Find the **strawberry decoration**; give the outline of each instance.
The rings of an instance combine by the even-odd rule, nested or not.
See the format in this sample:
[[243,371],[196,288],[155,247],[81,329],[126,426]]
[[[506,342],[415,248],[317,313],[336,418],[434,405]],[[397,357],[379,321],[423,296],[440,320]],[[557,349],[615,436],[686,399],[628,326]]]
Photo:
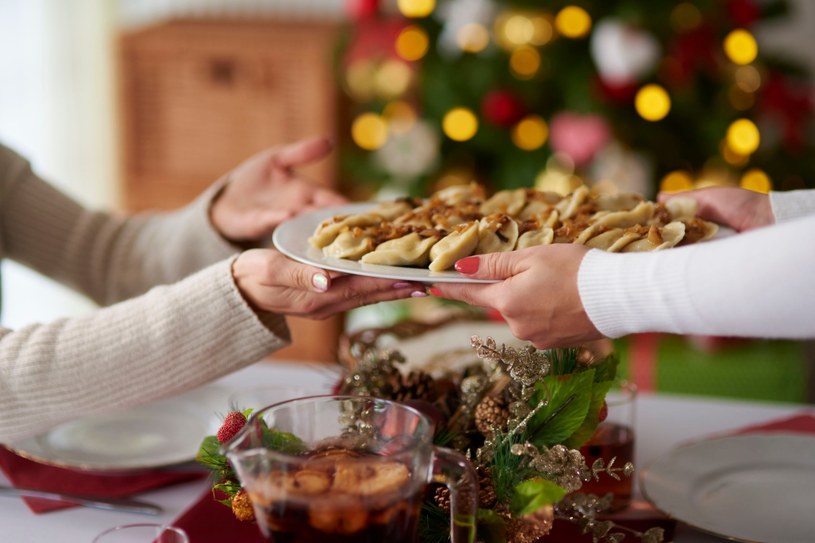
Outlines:
[[607,418],[608,414],[608,405],[606,401],[604,401],[599,411],[598,416],[598,422],[602,422]]
[[247,420],[246,416],[242,413],[238,411],[230,411],[225,417],[223,422],[216,435],[218,441],[222,444],[227,442],[233,438],[246,424]]

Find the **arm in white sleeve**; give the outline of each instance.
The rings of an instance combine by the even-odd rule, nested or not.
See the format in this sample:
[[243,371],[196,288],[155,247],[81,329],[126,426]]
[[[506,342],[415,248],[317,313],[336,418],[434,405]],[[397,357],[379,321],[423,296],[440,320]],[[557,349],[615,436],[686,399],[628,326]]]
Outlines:
[[582,302],[591,321],[601,333],[612,338],[639,332],[659,332],[731,336],[802,339],[815,337],[815,244],[812,237],[815,232],[815,213],[804,217],[722,239],[653,253],[616,254],[593,250],[586,254],[578,272],[578,286]]
[[769,192],[770,201],[773,213],[777,223],[782,222],[799,217],[815,213],[815,190],[795,190],[797,191]]

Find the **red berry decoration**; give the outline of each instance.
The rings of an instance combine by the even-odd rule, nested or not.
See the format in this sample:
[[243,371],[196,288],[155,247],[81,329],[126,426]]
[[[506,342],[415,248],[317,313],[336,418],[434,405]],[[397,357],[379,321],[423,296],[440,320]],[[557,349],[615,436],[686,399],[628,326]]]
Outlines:
[[598,416],[598,422],[602,422],[607,418],[608,414],[608,407],[607,402],[604,401],[599,411]]
[[232,439],[246,424],[247,420],[243,413],[236,411],[230,411],[225,417],[223,423],[217,433],[217,438],[220,443],[225,443]]
[[489,122],[495,125],[505,127],[509,127],[522,118],[525,113],[525,107],[519,98],[511,92],[502,90],[496,90],[487,94],[484,98],[482,104],[482,113]]

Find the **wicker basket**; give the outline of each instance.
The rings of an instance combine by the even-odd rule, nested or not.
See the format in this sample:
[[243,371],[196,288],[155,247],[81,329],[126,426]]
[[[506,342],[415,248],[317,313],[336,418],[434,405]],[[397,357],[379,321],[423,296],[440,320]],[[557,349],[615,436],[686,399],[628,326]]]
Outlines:
[[[336,136],[338,92],[332,65],[333,51],[338,35],[338,23],[301,22],[285,20],[242,21],[190,20],[171,22],[126,34],[120,40],[123,183],[123,207],[129,211],[176,208],[190,201],[216,179],[247,157],[265,148],[314,135]],[[276,358],[334,361],[341,324],[339,317],[325,321],[290,319],[294,345],[277,353]],[[330,158],[303,170],[303,174],[332,187],[335,182],[335,161]]]

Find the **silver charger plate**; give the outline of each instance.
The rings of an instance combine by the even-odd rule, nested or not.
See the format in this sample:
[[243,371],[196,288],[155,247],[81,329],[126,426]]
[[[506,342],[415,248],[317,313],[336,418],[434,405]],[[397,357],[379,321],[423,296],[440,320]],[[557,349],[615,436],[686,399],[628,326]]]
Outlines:
[[680,447],[651,464],[641,474],[641,485],[644,495],[653,505],[674,518],[703,531],[734,541],[754,543],[810,543],[815,541],[815,436],[786,433],[753,433],[709,439]]
[[9,449],[21,456],[45,464],[76,470],[94,472],[124,472],[166,467],[194,460],[204,437],[217,431],[222,416],[228,407],[226,403],[227,391],[215,385],[209,385],[178,396],[137,407],[113,411],[81,418],[61,424],[49,431],[31,438],[6,445]]

